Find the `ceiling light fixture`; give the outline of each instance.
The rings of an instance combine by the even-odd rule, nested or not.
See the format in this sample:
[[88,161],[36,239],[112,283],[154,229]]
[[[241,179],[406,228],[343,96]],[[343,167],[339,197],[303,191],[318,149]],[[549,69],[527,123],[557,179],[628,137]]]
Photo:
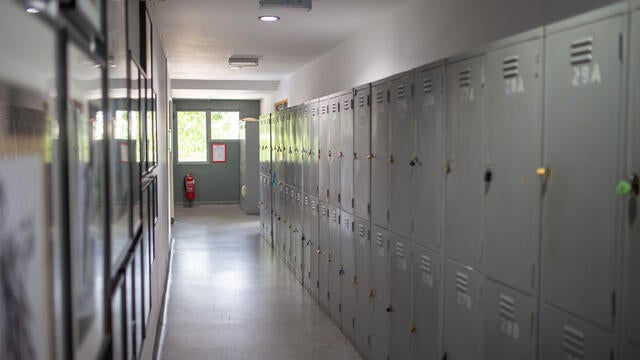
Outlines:
[[264,22],[275,22],[279,20],[280,20],[280,18],[279,16],[269,15],[262,15],[264,16],[259,16],[258,19]]
[[228,64],[231,69],[240,69],[248,67],[257,67],[259,64],[259,56],[237,56],[233,55],[228,60]]
[[40,10],[34,7],[30,7],[26,9],[26,12],[32,14],[36,14],[40,12]]

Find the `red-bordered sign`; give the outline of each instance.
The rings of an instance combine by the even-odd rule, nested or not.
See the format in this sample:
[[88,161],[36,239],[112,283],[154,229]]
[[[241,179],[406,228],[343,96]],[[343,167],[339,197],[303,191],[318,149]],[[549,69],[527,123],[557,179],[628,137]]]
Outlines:
[[227,161],[226,156],[227,158],[226,149],[226,144],[225,144],[216,143],[212,144],[212,162],[215,163],[226,163]]

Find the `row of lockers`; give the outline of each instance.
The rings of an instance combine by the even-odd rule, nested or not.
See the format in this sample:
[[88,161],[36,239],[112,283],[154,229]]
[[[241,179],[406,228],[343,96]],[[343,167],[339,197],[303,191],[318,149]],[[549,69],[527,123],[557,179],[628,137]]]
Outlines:
[[638,252],[637,200],[640,168],[639,78],[633,70],[640,65],[640,14],[622,3],[507,39],[487,47],[261,118],[261,220],[264,234],[303,283],[364,355],[371,358],[479,359],[483,353],[485,359],[640,359],[640,268],[632,260]]

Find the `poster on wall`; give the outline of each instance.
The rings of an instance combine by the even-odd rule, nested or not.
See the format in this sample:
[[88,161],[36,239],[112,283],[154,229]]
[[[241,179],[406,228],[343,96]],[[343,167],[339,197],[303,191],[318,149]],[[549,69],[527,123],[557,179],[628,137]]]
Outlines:
[[225,163],[227,162],[226,157],[226,144],[214,144],[216,143],[212,144],[212,162],[215,163]]
[[[46,265],[48,263],[45,236],[45,221],[42,201],[45,197],[43,180],[45,176],[43,166],[43,159],[36,155],[0,160],[0,359],[46,359],[50,353],[48,340],[49,316],[46,312],[50,305],[47,280],[50,272]],[[17,179],[29,179],[30,188],[26,192],[23,183]]]

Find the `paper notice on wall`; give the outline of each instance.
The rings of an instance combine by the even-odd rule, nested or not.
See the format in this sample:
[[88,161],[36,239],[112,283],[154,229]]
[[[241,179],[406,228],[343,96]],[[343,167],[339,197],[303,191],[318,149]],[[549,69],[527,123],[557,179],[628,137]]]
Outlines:
[[24,156],[0,161],[0,359],[46,359],[50,353],[48,338],[50,301],[47,282],[50,276],[47,246],[45,232],[44,207],[46,203],[44,196],[44,181],[43,160],[38,156]]
[[212,162],[216,163],[217,162],[226,162],[226,144],[213,144],[212,147],[212,155],[213,157]]

